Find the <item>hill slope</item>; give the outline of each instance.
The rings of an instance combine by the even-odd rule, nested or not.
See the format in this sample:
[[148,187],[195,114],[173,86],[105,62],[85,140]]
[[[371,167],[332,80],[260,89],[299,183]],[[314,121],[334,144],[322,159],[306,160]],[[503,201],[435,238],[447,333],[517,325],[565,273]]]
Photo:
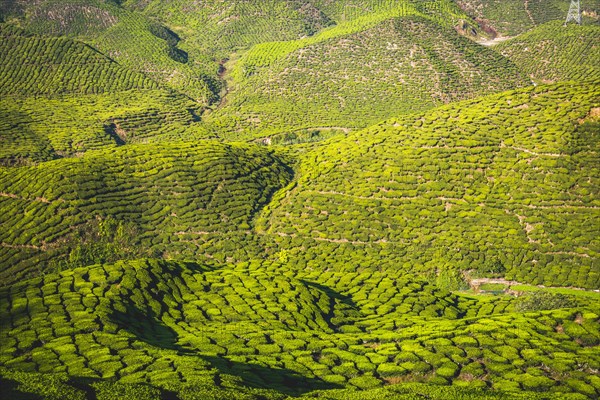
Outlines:
[[[525,32],[537,26],[554,20],[565,21],[570,3],[569,1],[555,0],[505,0],[501,1],[489,0],[457,0],[456,3],[468,14],[500,36],[514,36]],[[581,6],[585,22],[597,22],[600,11],[600,0],[581,0]]]
[[[27,392],[51,394],[62,389],[64,398],[82,398],[79,391],[115,397],[117,393],[128,390],[135,397],[160,398],[167,392],[182,399],[227,398],[276,399],[324,388],[326,398],[365,398],[369,393],[331,390],[344,387],[364,390],[407,379],[424,379],[434,386],[395,386],[372,393],[374,398],[382,393],[426,394],[441,398],[469,393],[477,398],[518,398],[522,391],[535,398],[535,391],[553,390],[568,399],[596,393],[593,371],[596,361],[590,349],[599,342],[597,315],[589,310],[594,306],[583,298],[570,302],[567,308],[518,314],[512,312],[516,302],[461,298],[439,290],[426,281],[401,277],[402,272],[304,273],[284,265],[241,264],[213,269],[191,264],[141,260],[80,268],[23,282],[8,289],[0,289],[0,318],[2,322],[0,357],[3,384]],[[495,395],[476,390],[486,384],[502,391]],[[456,388],[439,388],[451,380],[457,381]],[[568,353],[576,354],[579,365],[564,357]],[[361,283],[342,293],[350,282]],[[380,317],[364,320],[363,313]],[[437,318],[434,328],[431,317]]]
[[113,260],[145,254],[167,257],[201,257],[204,252],[220,261],[230,257],[237,259],[253,252],[252,238],[246,234],[253,215],[268,200],[271,193],[288,182],[290,176],[287,167],[268,150],[244,145],[228,145],[208,141],[197,144],[176,144],[124,146],[117,149],[90,153],[81,158],[57,160],[30,167],[0,169],[0,202],[3,230],[0,239],[2,281],[8,284],[32,273],[38,273],[60,266],[86,265],[101,260]]
[[552,82],[572,80],[583,81],[600,81],[600,51],[598,43],[600,43],[600,25],[583,25],[569,24],[566,28],[560,21],[554,21],[537,27],[522,35],[497,45],[494,49],[500,52],[516,64],[520,70],[528,74],[535,81]]
[[444,28],[427,19],[414,17],[387,20],[368,30],[327,40],[300,48],[271,61],[268,67],[253,67],[248,57],[239,61],[232,74],[237,74],[245,68],[249,76],[232,88],[223,107],[207,117],[206,121],[220,131],[231,131],[233,137],[264,136],[310,127],[342,127],[351,128],[364,127],[397,114],[426,109],[448,102],[524,85],[527,81],[522,79],[516,67],[503,57],[460,36],[452,28]]
[[600,271],[597,264],[599,246],[595,221],[598,217],[598,85],[561,84],[554,86],[541,86],[443,107],[425,113],[401,117],[330,142],[315,151],[304,154],[295,186],[275,197],[276,201],[269,205],[260,224],[266,236],[289,253],[294,262],[313,268],[323,264],[351,269],[358,267],[404,269],[413,273],[441,268],[476,269],[484,271],[499,263],[504,266],[508,278],[546,285],[572,285],[591,288],[600,288]]

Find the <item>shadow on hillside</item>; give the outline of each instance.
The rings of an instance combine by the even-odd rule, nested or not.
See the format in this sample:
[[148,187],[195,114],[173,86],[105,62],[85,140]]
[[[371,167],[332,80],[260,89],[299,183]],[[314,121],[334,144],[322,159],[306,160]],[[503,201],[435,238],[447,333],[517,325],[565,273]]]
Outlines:
[[338,331],[341,325],[352,324],[354,319],[361,317],[360,309],[350,296],[342,294],[326,286],[314,282],[303,280],[299,280],[309,288],[314,288],[324,293],[330,300],[330,307],[327,314],[324,317],[331,330]]
[[113,311],[109,318],[122,329],[136,336],[139,340],[159,348],[174,350],[183,355],[196,356],[201,360],[208,362],[212,368],[216,369],[221,373],[235,376],[241,380],[241,385],[253,388],[274,389],[286,395],[298,395],[315,390],[338,389],[342,386],[325,382],[317,378],[309,378],[288,369],[278,368],[273,368],[252,364],[231,361],[226,358],[202,355],[192,349],[181,346],[178,342],[178,335],[173,329],[166,325],[150,310],[146,313],[142,312],[137,306],[130,302],[126,306],[127,312]]
[[20,384],[16,381],[4,377],[0,377],[0,399],[13,400],[41,400],[45,398],[40,395],[29,392],[19,390]]

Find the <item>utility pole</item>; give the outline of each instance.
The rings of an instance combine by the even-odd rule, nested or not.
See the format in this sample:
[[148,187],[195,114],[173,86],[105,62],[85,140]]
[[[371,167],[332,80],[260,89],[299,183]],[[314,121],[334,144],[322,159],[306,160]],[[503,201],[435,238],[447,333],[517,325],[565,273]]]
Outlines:
[[581,25],[581,19],[580,0],[571,0],[571,2],[567,17],[565,22],[564,25],[565,26],[571,21],[573,21],[580,25]]

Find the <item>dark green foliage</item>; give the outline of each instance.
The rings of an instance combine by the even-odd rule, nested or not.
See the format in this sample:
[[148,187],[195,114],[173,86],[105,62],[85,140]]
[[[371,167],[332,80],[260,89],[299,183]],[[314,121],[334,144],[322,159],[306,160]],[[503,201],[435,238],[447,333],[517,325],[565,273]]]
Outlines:
[[577,304],[572,297],[558,293],[556,293],[540,290],[541,291],[536,291],[529,295],[519,298],[515,305],[516,310],[522,312],[557,309],[562,308],[569,308],[573,307]]

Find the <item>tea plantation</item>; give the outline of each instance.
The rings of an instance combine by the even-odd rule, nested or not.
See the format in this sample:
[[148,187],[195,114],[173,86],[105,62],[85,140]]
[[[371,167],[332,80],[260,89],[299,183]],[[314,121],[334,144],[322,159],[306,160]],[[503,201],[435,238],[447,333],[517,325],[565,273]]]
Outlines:
[[307,399],[371,400],[387,399],[582,400],[600,398],[600,61],[597,0],[581,0],[583,23],[564,26],[569,0],[226,0],[18,0],[0,2],[0,399],[75,399],[260,400]]
[[420,114],[397,118],[342,138],[331,139],[326,146],[304,153],[294,186],[277,194],[258,222],[259,231],[296,263],[313,268],[323,264],[352,269],[359,267],[400,269],[425,272],[438,269],[476,269],[482,272],[498,272],[518,281],[557,286],[573,286],[597,289],[600,285],[598,265],[598,102],[600,93],[598,85],[567,83],[509,92],[468,102],[457,103]]
[[585,25],[581,26],[574,24],[564,27],[559,21],[553,21],[538,27],[514,39],[501,43],[495,48],[518,65],[521,71],[526,72],[534,81],[551,82],[572,80],[595,81],[600,80],[600,51],[598,51],[598,43],[600,39],[600,25]]
[[[235,65],[232,75],[243,73],[248,77],[230,89],[226,105],[207,117],[207,121],[222,131],[234,131],[236,137],[277,135],[302,128],[325,127],[361,128],[395,115],[428,109],[434,106],[487,93],[524,86],[528,82],[509,60],[460,36],[451,28],[444,28],[427,19],[421,17],[389,19],[368,30],[302,47],[260,68],[262,61],[255,48]],[[260,45],[267,59],[278,49]],[[312,115],[309,121],[305,115]]]
[[[338,388],[371,389],[387,384],[401,384],[372,392],[372,399],[382,394],[445,393],[477,398],[488,385],[507,393],[489,398],[518,398],[523,391],[550,391],[564,398],[576,399],[597,393],[599,381],[593,372],[599,361],[594,348],[599,342],[597,301],[574,295],[567,309],[514,313],[515,300],[456,296],[426,281],[407,277],[397,271],[336,273],[304,272],[284,264],[246,263],[216,267],[148,260],[78,268],[18,283],[2,291],[1,316],[3,324],[1,358],[5,366],[4,380],[12,389],[53,397],[82,398],[90,391],[101,397],[130,392],[152,398],[169,391],[182,398],[282,398],[315,390],[328,390],[316,398],[346,398],[357,394]],[[415,380],[437,386],[421,387],[401,383]],[[453,381],[452,389],[436,388]],[[251,387],[270,387],[266,392]]]

